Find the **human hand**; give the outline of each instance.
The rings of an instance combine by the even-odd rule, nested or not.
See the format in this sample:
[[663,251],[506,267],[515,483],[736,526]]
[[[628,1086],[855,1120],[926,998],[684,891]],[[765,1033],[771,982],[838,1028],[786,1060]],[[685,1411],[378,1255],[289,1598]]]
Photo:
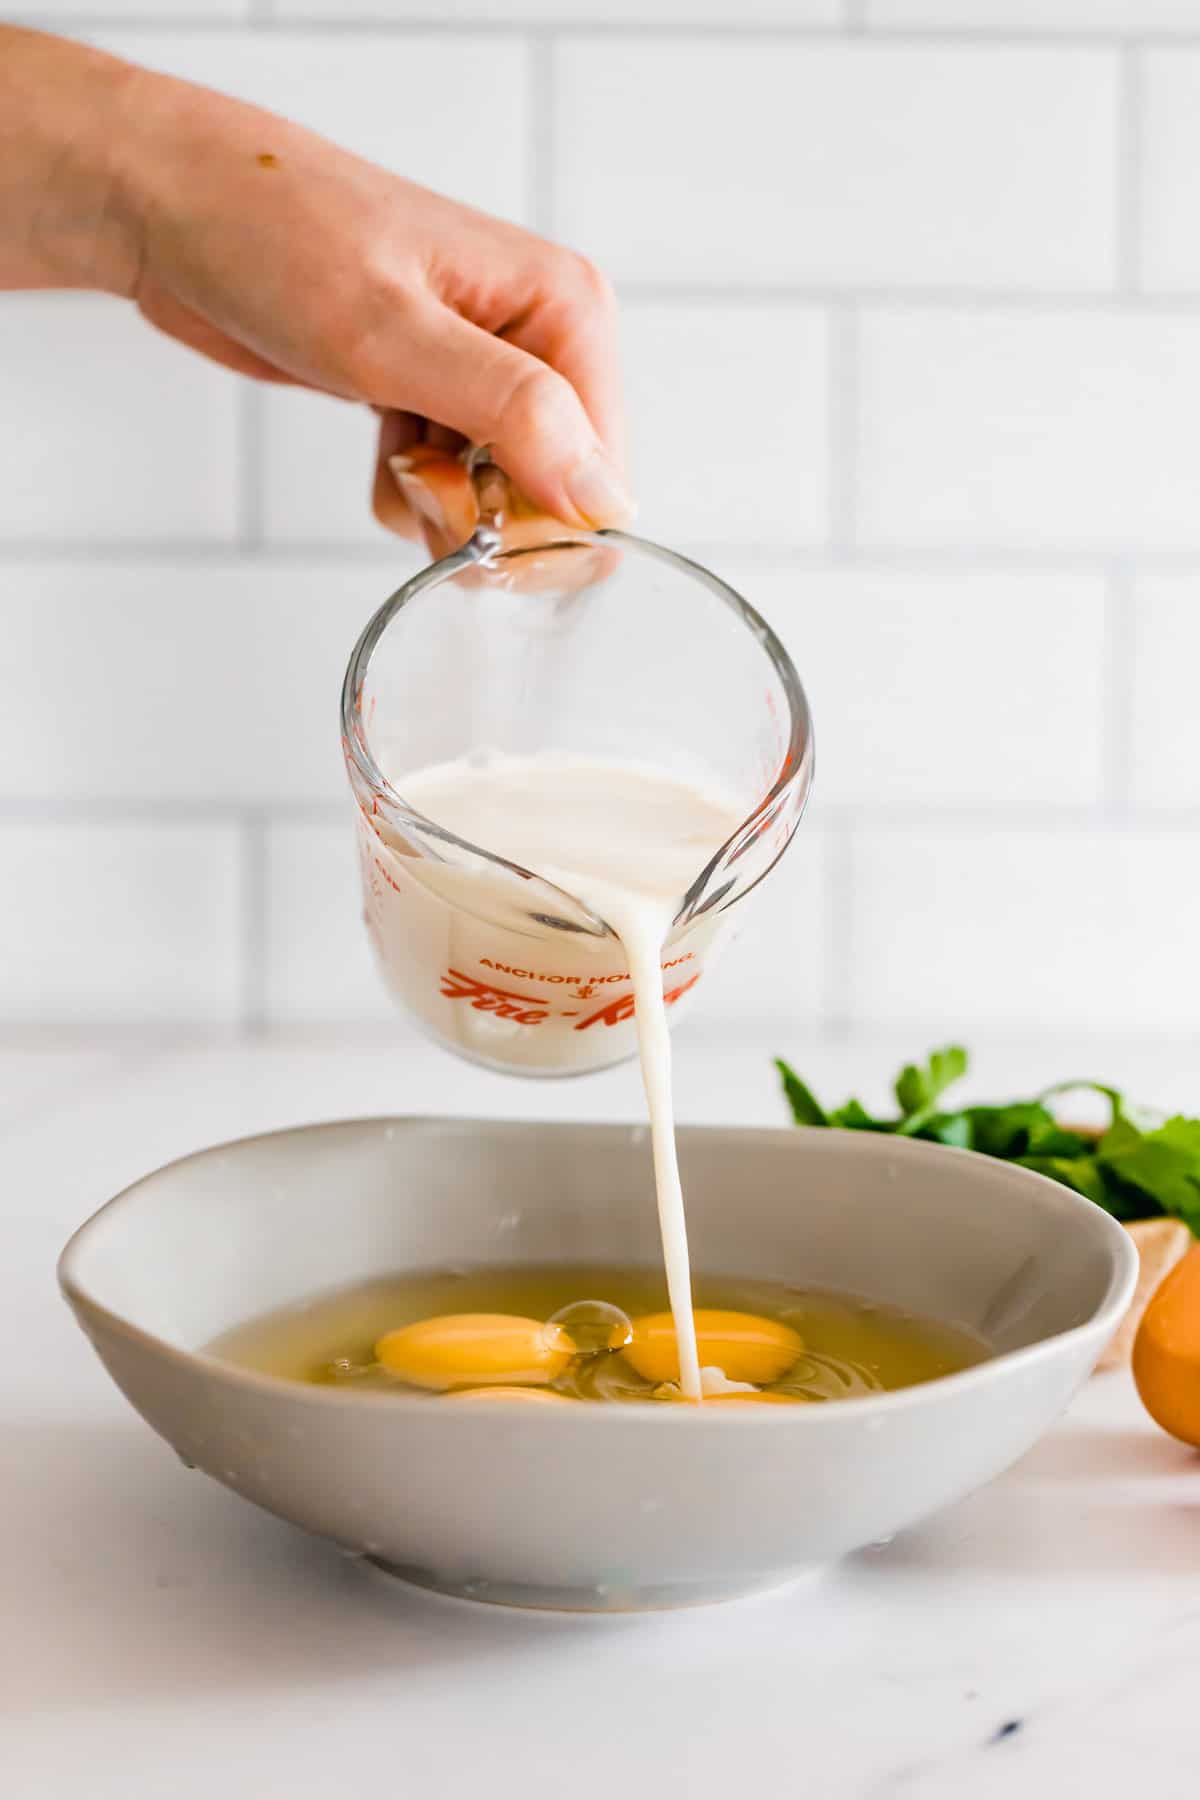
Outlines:
[[[54,272],[59,284],[105,286],[132,299],[151,323],[192,348],[248,376],[303,385],[373,406],[382,415],[374,501],[378,517],[392,528],[460,537],[459,521],[428,516],[436,503],[421,470],[454,456],[465,441],[484,445],[534,507],[575,528],[626,523],[633,510],[624,487],[615,309],[608,284],[586,260],[522,230],[420,188],[269,112],[58,40],[0,28],[0,48],[41,61],[39,137],[54,137],[45,113],[47,59],[58,91],[72,95],[72,126],[77,136],[80,117],[101,122],[101,134],[76,161],[95,205],[97,244],[80,244],[78,193],[70,193],[72,158],[56,159],[54,199],[74,229],[73,265]],[[55,208],[42,206],[37,219],[53,261]]]

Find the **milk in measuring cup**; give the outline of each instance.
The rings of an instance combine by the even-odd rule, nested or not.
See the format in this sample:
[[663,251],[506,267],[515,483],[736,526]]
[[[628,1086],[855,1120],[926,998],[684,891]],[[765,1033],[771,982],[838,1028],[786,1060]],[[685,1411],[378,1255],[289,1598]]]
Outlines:
[[402,844],[387,844],[365,818],[360,825],[368,924],[387,979],[397,994],[445,1041],[492,1064],[565,1074],[607,1064],[639,1048],[651,1120],[660,1227],[684,1393],[698,1398],[704,1384],[697,1357],[684,1212],[674,1137],[668,1015],[694,989],[724,927],[719,918],[707,917],[667,944],[680,899],[740,823],[744,810],[729,799],[657,771],[601,761],[547,756],[471,758],[411,772],[384,764],[390,782],[412,807],[468,843],[484,847],[568,890],[611,927],[616,937],[546,929],[532,936],[518,877],[482,861],[468,869],[404,854]]
[[[621,934],[619,938],[541,926],[530,918],[529,884],[481,858],[468,867],[405,853],[404,840],[375,821],[359,817],[367,924],[386,979],[395,994],[443,1043],[490,1065],[527,1073],[572,1074],[606,1066],[633,1054],[637,1046],[627,903],[654,910],[658,949],[684,894],[744,817],[745,809],[729,797],[654,769],[561,755],[471,757],[414,772],[394,765],[384,746],[380,755],[389,781],[411,806],[437,825],[564,888]],[[666,946],[660,958],[665,1003],[673,1012],[688,1000],[725,929],[724,915],[706,915]]]

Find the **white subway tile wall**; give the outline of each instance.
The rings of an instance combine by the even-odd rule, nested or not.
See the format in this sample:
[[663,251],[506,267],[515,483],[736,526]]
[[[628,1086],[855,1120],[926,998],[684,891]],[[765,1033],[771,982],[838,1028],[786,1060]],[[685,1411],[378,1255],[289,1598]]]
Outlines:
[[865,22],[880,28],[926,27],[935,30],[951,29],[964,33],[976,30],[992,33],[1064,33],[1081,32],[1135,35],[1149,33],[1196,34],[1198,24],[1195,0],[865,0]]
[[642,502],[639,530],[666,543],[701,540],[717,529],[723,542],[741,545],[822,545],[829,539],[830,331],[825,310],[801,305],[634,301],[624,310],[623,335],[631,430],[630,464]]
[[235,377],[181,351],[143,322],[130,305],[108,296],[60,292],[0,296],[0,543],[25,540],[86,545],[127,541],[205,540],[229,543],[236,534],[243,471],[238,433],[239,391]]
[[240,959],[243,915],[244,853],[237,823],[99,820],[78,809],[64,819],[42,815],[28,822],[6,821],[0,836],[0,978],[6,1024],[226,1024],[237,1020],[242,1004]]
[[625,281],[700,281],[738,290],[749,283],[875,284],[1102,289],[1113,279],[1118,188],[1096,171],[1115,171],[1118,118],[1117,54],[1104,48],[1060,49],[852,43],[808,39],[795,43],[637,41],[569,39],[553,63],[555,227]]
[[855,834],[849,847],[853,954],[849,970],[848,1013],[868,1026],[911,1025],[969,1036],[972,1030],[1042,1028],[1193,1034],[1200,1011],[1200,959],[1193,950],[1189,899],[1200,883],[1200,834],[1134,828],[1064,832],[1054,826],[1041,830],[934,832],[917,828]]
[[948,314],[940,308],[866,307],[861,318],[857,422],[862,538],[875,547],[1093,551],[1200,550],[1200,462],[1200,312],[1068,308],[1044,312],[981,306]]
[[[622,297],[632,453],[646,532],[708,560],[766,612],[793,652],[815,702],[819,747],[815,809],[788,858],[755,899],[689,1030],[740,1033],[779,1048],[815,1030],[1194,1033],[1200,990],[1189,899],[1200,879],[1200,429],[1200,262],[1192,199],[1200,156],[1200,4],[1190,0],[463,0],[43,0],[22,15],[291,115],[410,176],[577,245],[606,266]],[[367,412],[304,392],[253,388],[164,340],[118,301],[58,293],[0,298],[0,1026],[357,1027],[402,1032],[376,980],[362,929],[335,710],[345,658],[365,618],[418,560],[370,519],[374,424]]]
[[1129,757],[1131,790],[1138,807],[1152,813],[1196,811],[1200,833],[1200,708],[1196,701],[1195,684],[1200,665],[1200,573],[1144,574],[1136,588],[1137,627]]
[[262,924],[263,928],[261,982],[257,998],[262,1018],[285,1024],[310,1025],[346,1018],[387,1026],[401,1023],[376,970],[362,916],[354,826],[349,807],[327,821],[271,822],[266,826]]
[[246,21],[254,10],[255,0],[131,0],[126,4],[119,4],[114,0],[36,0],[35,4],[20,8],[21,22],[43,26],[48,29],[70,29],[86,20],[147,19],[194,24],[198,21],[224,23]]
[[[673,25],[715,25],[725,29],[739,25],[835,25],[842,22],[846,0],[743,0],[734,10],[728,0],[352,0],[356,18],[422,24],[439,21],[472,24],[519,23],[523,24],[618,23]],[[266,0],[278,20],[327,20],[336,15],[336,0]]]
[[[1146,53],[1144,68],[1145,140],[1140,172],[1140,195],[1143,227],[1142,270],[1146,291],[1155,293],[1200,292],[1200,244],[1195,226],[1195,189],[1191,179],[1200,149],[1200,50],[1175,47],[1168,55],[1157,51]],[[1200,9],[1193,8],[1196,25],[1200,28]]]
[[6,699],[0,711],[0,800],[44,806],[62,798],[105,804],[253,806],[266,809],[346,799],[337,713],[342,671],[360,628],[388,592],[386,566],[192,555],[173,560],[8,560],[0,564],[5,622],[0,661]]
[[372,544],[383,552],[396,541],[373,523],[369,509],[376,455],[376,420],[368,409],[298,388],[272,387],[253,397],[260,410],[260,440],[257,467],[260,489],[262,535],[268,544]]
[[993,812],[1099,807],[1104,800],[1107,594],[1102,576],[1086,573],[905,571],[875,567],[740,567],[733,558],[720,570],[776,624],[802,676],[817,720],[820,801],[889,822],[898,809],[935,807]]

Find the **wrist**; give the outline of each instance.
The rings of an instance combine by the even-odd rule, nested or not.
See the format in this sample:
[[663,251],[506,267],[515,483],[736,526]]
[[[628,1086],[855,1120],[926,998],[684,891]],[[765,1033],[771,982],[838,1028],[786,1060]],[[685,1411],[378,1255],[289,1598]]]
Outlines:
[[90,48],[33,32],[0,28],[0,262],[16,279],[4,285],[94,288],[127,295],[135,287],[140,257],[140,227],[121,165],[133,107],[131,96],[142,71]]

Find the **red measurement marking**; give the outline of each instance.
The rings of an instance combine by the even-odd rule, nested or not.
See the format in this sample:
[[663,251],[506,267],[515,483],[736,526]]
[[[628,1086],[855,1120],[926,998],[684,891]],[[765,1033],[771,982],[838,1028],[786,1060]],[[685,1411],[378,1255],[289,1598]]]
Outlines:
[[[630,971],[619,971],[615,973],[582,975],[539,971],[510,965],[486,956],[480,959],[480,966],[511,975],[518,979],[539,981],[560,985],[575,985],[575,991],[571,997],[590,998],[597,985],[629,982]],[[663,972],[694,959],[694,952],[686,952],[662,963]]]
[[373,861],[375,868],[392,889],[399,894],[403,894],[403,890],[379,858],[375,857]]
[[[613,1001],[575,1026],[574,1030],[581,1031],[600,1023],[611,1026],[624,1022],[633,1017],[635,1012],[635,1000],[632,993]],[[664,1003],[670,1006],[697,983],[700,977],[698,972],[685,982],[664,994]]]
[[489,1012],[523,1025],[538,1025],[550,1015],[541,1002],[535,1001],[531,1004],[529,997],[499,988],[453,969],[447,969],[442,978],[441,994],[448,999],[466,999],[474,1010]]

